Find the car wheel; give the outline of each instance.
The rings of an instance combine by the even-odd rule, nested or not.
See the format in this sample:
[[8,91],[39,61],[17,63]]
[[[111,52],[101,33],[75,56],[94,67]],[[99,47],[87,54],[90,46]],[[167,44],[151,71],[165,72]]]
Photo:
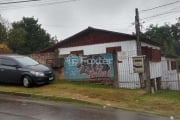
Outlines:
[[30,77],[28,76],[23,77],[23,81],[22,79],[23,85],[24,87],[28,88],[32,86],[32,81]]

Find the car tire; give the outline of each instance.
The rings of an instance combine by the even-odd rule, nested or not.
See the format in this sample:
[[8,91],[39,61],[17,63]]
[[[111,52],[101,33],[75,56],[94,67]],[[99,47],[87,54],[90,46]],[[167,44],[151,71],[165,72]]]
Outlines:
[[22,80],[23,86],[27,88],[32,87],[32,81],[31,77],[28,76],[24,76]]

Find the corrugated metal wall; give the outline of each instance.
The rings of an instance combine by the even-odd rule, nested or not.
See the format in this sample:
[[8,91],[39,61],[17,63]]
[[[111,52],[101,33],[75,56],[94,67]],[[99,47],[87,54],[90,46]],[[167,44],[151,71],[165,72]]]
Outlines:
[[[175,59],[170,59],[164,58],[159,62],[154,62],[150,61],[150,72],[151,86],[154,87],[155,90],[161,89],[174,90],[179,90],[179,86],[177,74],[177,70],[172,66],[171,62],[167,62],[170,61],[175,61]],[[132,57],[136,56],[136,51],[122,51],[118,53],[118,55],[119,59],[117,60],[119,61],[118,66],[118,73],[119,83],[119,87],[124,88],[129,88],[133,89],[136,88],[140,88],[140,82],[139,75],[138,73],[134,73],[133,68],[133,66]]]
[[174,66],[171,66],[171,62],[169,61],[173,61],[176,59],[163,58],[161,64],[162,62],[161,66],[162,76],[161,83],[161,87],[162,89],[171,90],[179,90],[179,85],[177,70],[172,67]]
[[118,52],[118,75],[119,83],[119,87],[124,88],[132,88],[132,89],[136,88],[140,88],[140,82],[138,73],[134,73],[133,68],[133,62],[132,57],[136,56],[136,51],[120,51],[122,52]]

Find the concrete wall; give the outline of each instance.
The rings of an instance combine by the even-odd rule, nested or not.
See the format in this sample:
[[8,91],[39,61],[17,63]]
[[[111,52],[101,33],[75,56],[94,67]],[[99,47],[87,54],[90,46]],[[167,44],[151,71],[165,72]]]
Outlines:
[[54,68],[54,67],[59,68],[57,67],[62,67],[63,65],[63,60],[59,58],[57,53],[53,52],[49,52],[47,53],[36,53],[29,55],[29,56],[37,61],[42,64],[46,64]]

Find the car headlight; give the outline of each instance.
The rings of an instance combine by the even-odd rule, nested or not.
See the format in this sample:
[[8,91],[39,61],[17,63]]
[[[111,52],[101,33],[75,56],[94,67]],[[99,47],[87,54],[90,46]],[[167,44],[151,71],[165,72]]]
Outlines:
[[42,72],[30,71],[30,73],[38,77],[42,77],[46,75]]

